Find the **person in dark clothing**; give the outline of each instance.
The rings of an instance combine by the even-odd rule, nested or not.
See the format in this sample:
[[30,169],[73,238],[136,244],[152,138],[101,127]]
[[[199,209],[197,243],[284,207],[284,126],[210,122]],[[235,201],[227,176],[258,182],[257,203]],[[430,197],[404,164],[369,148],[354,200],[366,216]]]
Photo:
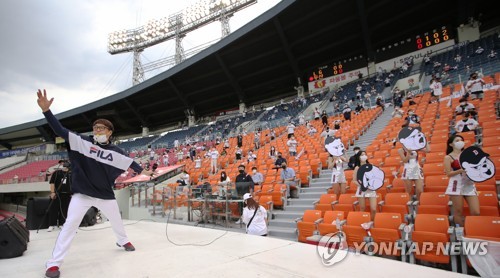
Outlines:
[[323,126],[327,126],[328,124],[328,116],[325,110],[324,109],[321,115],[321,118]]
[[409,109],[408,111],[408,115],[405,119],[404,118],[405,122],[402,126],[402,127],[406,127],[410,126],[414,127],[416,126],[420,126],[420,117],[416,114],[415,113],[413,109]]
[[62,226],[65,222],[67,215],[69,205],[71,198],[71,188],[70,181],[71,179],[69,171],[69,162],[63,162],[62,168],[55,171],[52,175],[49,183],[51,192],[50,197],[53,201],[48,215],[49,227],[48,232],[52,231],[54,226]]
[[243,194],[248,193],[252,193],[254,188],[254,184],[253,180],[251,176],[245,172],[245,167],[244,165],[240,165],[239,164],[238,169],[239,174],[236,176],[235,181],[236,188],[238,195],[239,196],[243,196]]
[[63,138],[68,144],[68,155],[71,166],[71,188],[73,195],[69,207],[66,221],[57,239],[51,258],[46,264],[45,276],[52,278],[60,277],[59,267],[61,266],[65,256],[69,250],[71,243],[84,216],[88,209],[93,206],[101,210],[109,220],[117,240],[116,244],[128,251],[134,251],[135,247],[129,242],[124,228],[117,202],[114,195],[113,189],[116,178],[129,168],[144,175],[153,176],[153,171],[145,170],[122,150],[110,142],[115,126],[107,119],[96,119],[92,125],[93,136],[79,134],[66,129],[52,113],[50,107],[54,99],[48,99],[46,91],[37,90],[37,102],[42,111],[45,118],[55,134]]
[[239,164],[238,169],[239,174],[236,176],[235,181],[236,182],[245,182],[252,181],[252,177],[245,172],[245,167],[244,165],[240,165]]
[[[238,169],[239,174],[236,176],[235,181],[235,185],[237,193],[239,198],[243,198],[243,195],[247,193],[253,193],[254,189],[254,183],[252,177],[245,172],[245,167],[244,165],[240,165],[239,164]],[[241,215],[243,211],[243,203],[238,203],[238,207],[240,214]],[[241,219],[235,223],[240,224],[241,223]]]
[[376,105],[382,108],[383,112],[385,109],[385,105],[383,103],[381,98],[377,98],[376,101]]
[[278,152],[278,157],[275,162],[274,164],[275,164],[274,170],[275,168],[277,172],[281,167],[282,163],[285,162],[286,164],[287,160],[283,157],[281,152]]
[[191,147],[189,151],[190,158],[193,162],[194,160],[194,159],[196,156],[196,149],[194,145],[192,146]]
[[348,167],[353,170],[355,168],[356,164],[356,156],[360,150],[360,147],[355,147],[353,148],[354,154],[354,155],[350,157],[348,163]]
[[352,109],[346,104],[344,107],[343,112],[342,110],[344,118],[346,120],[352,121],[351,120],[351,115]]
[[240,133],[237,137],[237,145],[240,149],[242,147],[243,143],[243,137]]
[[355,113],[358,114],[362,111],[364,110],[364,108],[362,104],[360,103],[358,103],[355,109]]

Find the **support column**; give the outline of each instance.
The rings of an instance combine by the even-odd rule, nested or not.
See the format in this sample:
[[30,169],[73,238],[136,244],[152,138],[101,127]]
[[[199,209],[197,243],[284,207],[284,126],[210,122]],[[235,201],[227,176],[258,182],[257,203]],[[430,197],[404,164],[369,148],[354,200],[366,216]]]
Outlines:
[[185,35],[176,35],[175,40],[175,46],[176,44],[175,53],[175,63],[176,65],[181,63],[185,59],[184,48],[183,50],[182,40],[184,36]]
[[142,54],[143,49],[135,49],[133,52],[133,85],[136,85],[144,81],[144,73],[140,57],[141,52]]
[[182,42],[183,37],[185,36],[181,31],[181,30],[183,26],[183,16],[182,12],[177,14],[172,15],[168,17],[169,25],[169,30],[174,30],[175,32],[175,65],[179,64],[184,60],[185,56],[183,47]]
[[196,122],[195,120],[195,116],[188,116],[188,126],[190,127],[194,126]]
[[188,126],[189,127],[194,126],[196,124],[195,115],[194,109],[189,108],[191,109],[187,109],[184,111],[187,118]]
[[56,151],[56,145],[54,144],[46,144],[45,153],[46,154],[51,154]]
[[145,137],[149,135],[149,128],[147,127],[142,127],[142,137]]
[[375,74],[376,72],[376,67],[375,62],[371,61],[369,62],[368,63],[367,69],[368,73],[368,76],[372,75],[370,74]]
[[457,29],[458,39],[458,43],[468,41],[470,42],[478,40],[480,37],[479,24],[480,23],[472,19],[471,20],[468,24],[461,24]]
[[297,97],[300,98],[305,97],[304,92],[304,88],[301,84],[300,86],[297,86],[293,88],[297,91]]
[[229,19],[232,14],[227,14],[225,8],[223,8],[221,12],[221,16],[219,20],[221,24],[221,38],[223,38],[230,34],[230,30]]
[[240,102],[239,106],[239,110],[240,114],[243,114],[245,112],[246,108],[246,106],[244,102]]

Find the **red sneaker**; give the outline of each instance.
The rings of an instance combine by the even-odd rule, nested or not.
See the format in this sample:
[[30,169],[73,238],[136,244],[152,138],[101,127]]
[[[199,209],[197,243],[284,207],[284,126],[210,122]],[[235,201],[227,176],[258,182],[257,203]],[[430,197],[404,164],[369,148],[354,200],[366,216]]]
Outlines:
[[118,247],[124,247],[125,251],[135,251],[135,247],[129,242],[127,243],[122,246],[117,243],[116,243]]
[[60,273],[59,268],[60,267],[55,266],[48,268],[46,271],[45,276],[49,278],[58,278],[60,277]]

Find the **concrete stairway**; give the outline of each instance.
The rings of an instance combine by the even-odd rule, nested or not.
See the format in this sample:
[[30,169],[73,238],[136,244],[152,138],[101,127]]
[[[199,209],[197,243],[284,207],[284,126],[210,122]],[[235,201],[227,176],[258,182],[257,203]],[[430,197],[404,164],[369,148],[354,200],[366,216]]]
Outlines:
[[[297,241],[296,224],[295,219],[302,217],[305,210],[314,208],[313,202],[319,200],[321,195],[327,193],[327,190],[331,185],[330,181],[331,177],[331,170],[321,170],[319,177],[312,180],[310,184],[310,187],[301,189],[301,192],[298,199],[289,199],[288,204],[284,210],[274,210],[274,219],[271,219],[269,223],[269,236]],[[387,107],[385,111],[377,118],[369,129],[355,142],[354,146],[358,146],[363,150],[369,145],[386,126],[392,117],[393,107]],[[348,152],[349,156],[353,154],[353,145]]]
[[353,155],[353,148],[356,146],[361,148],[363,151],[379,134],[387,125],[392,118],[392,114],[394,110],[394,106],[389,106],[391,107],[386,107],[384,112],[376,119],[372,125],[363,135],[359,137],[359,139],[354,142],[354,146],[351,146],[348,151],[348,156]]
[[298,199],[289,199],[287,207],[283,210],[274,210],[274,219],[271,219],[269,223],[269,236],[292,240],[296,241],[297,239],[295,219],[302,217],[305,210],[314,208],[313,202],[319,200],[320,196],[326,193],[328,188],[331,186],[330,182],[331,170],[330,173],[322,170],[319,177],[312,180],[310,187],[302,189]]

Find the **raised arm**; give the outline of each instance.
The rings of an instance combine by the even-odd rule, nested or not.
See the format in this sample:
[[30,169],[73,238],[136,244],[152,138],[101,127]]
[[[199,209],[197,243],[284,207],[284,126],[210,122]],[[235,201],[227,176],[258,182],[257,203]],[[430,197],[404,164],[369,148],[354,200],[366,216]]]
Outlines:
[[45,89],[43,90],[43,94],[40,88],[37,92],[37,96],[38,96],[37,102],[50,126],[57,135],[60,136],[66,140],[68,140],[68,136],[69,130],[62,126],[58,119],[54,116],[50,110],[50,107],[54,99],[55,98],[48,99],[47,94]]

